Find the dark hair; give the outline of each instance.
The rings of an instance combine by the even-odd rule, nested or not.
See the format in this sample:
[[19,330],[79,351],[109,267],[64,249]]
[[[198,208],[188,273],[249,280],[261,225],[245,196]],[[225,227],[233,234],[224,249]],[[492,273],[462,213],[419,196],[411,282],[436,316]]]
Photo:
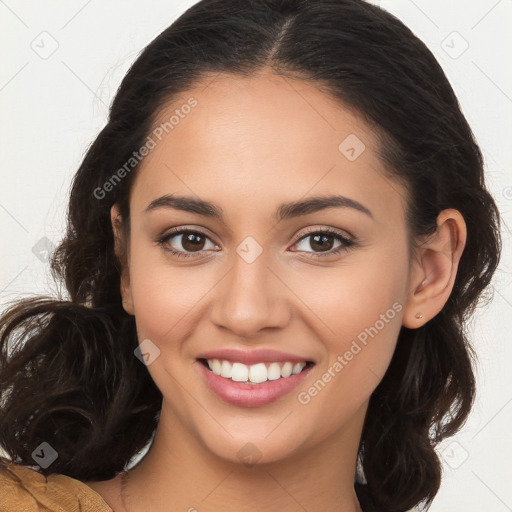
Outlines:
[[145,48],[124,78],[113,101],[107,123],[88,150],[74,178],[69,202],[67,234],[53,256],[52,267],[55,277],[63,280],[69,294],[66,301],[49,298],[26,299],[10,307],[1,318],[0,391],[0,443],[15,462],[35,465],[30,453],[45,440],[58,452],[58,458],[42,474],[60,473],[82,480],[105,480],[117,475],[150,440],[158,422],[162,396],[144,365],[132,354],[137,345],[135,320],[121,308],[119,261],[115,255],[109,208],[117,202],[124,220],[129,218],[129,194],[138,165],[105,194],[104,184],[142,147],[163,108],[195,85],[222,72],[245,77],[267,68],[284,77],[309,81],[364,117],[381,139],[381,158],[391,174],[408,185],[408,225],[412,236],[433,233],[440,210],[453,207],[462,213],[469,232],[453,290],[443,310],[419,329],[402,328],[390,367],[370,399],[359,452],[370,493],[380,511],[402,511],[420,503],[430,504],[440,485],[441,469],[435,445],[461,428],[471,409],[475,391],[472,351],[464,327],[496,269],[501,248],[498,209],[484,185],[483,158],[447,78],[431,52],[401,21],[380,8],[359,0],[203,0],[189,9]]

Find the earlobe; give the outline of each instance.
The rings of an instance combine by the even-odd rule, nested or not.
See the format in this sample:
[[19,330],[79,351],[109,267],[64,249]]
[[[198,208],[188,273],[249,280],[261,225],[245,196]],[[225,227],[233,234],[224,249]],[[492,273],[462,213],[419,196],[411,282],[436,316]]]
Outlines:
[[134,315],[134,310],[131,292],[129,272],[129,256],[128,245],[123,228],[123,220],[120,214],[118,205],[114,204],[111,209],[111,218],[114,240],[114,248],[117,259],[119,263],[120,277],[120,291],[122,299],[122,305],[125,311],[129,314]]
[[404,326],[412,329],[420,327],[440,312],[451,294],[455,280],[459,262],[466,242],[466,225],[461,213],[453,209],[447,209],[438,214],[436,231],[425,240],[415,251],[415,258],[411,266],[409,295],[404,312],[403,321]]

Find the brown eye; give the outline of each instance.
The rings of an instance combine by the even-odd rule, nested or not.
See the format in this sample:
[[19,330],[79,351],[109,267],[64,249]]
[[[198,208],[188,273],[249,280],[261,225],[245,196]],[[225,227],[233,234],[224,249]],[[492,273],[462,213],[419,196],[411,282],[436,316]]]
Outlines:
[[[205,250],[218,248],[209,237],[202,233],[197,231],[187,230],[182,229],[171,232],[157,241],[167,251],[179,257],[187,257],[194,256],[194,253],[200,253]],[[210,243],[211,247],[208,247],[208,243]]]
[[203,236],[193,233],[187,234],[182,234],[181,244],[186,251],[192,251],[202,250],[205,244],[205,240]]
[[323,251],[327,251],[333,248],[334,242],[334,238],[332,235],[318,234],[311,237],[310,245],[314,250]]
[[310,252],[313,257],[319,257],[335,255],[342,251],[347,250],[356,244],[355,240],[347,237],[338,232],[330,230],[319,230],[317,231],[313,231],[302,237],[294,244],[298,249],[299,251]]

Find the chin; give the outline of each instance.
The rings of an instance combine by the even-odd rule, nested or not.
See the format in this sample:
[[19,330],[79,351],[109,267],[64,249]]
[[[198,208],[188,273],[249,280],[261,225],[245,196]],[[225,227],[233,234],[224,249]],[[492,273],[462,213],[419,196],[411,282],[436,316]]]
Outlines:
[[[199,433],[202,443],[213,455],[231,463],[241,464],[247,467],[281,461],[296,455],[303,446],[306,439],[305,431],[297,427],[297,435],[292,435],[290,425],[284,426],[284,424],[276,428],[275,422],[273,428],[255,429],[254,424],[245,430],[240,424],[240,430],[226,432],[220,427],[214,432],[204,432],[204,437]],[[282,428],[281,432],[277,431]]]

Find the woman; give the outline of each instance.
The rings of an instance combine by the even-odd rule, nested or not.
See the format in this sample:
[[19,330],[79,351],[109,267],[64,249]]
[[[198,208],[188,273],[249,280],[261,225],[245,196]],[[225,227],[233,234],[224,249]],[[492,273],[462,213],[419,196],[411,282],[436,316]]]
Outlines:
[[[144,50],[125,77],[111,107],[109,121],[90,148],[75,177],[69,204],[68,233],[54,256],[53,268],[66,284],[70,300],[30,299],[11,307],[2,318],[0,443],[16,464],[5,461],[0,476],[7,510],[55,509],[130,512],[245,510],[402,511],[431,503],[440,485],[440,463],[434,447],[461,427],[470,412],[475,390],[466,322],[496,269],[500,247],[497,209],[484,184],[482,156],[445,75],[428,49],[397,18],[361,0],[203,0],[187,11]],[[126,472],[130,462],[150,441],[149,453]],[[16,338],[25,342],[8,353]]]

